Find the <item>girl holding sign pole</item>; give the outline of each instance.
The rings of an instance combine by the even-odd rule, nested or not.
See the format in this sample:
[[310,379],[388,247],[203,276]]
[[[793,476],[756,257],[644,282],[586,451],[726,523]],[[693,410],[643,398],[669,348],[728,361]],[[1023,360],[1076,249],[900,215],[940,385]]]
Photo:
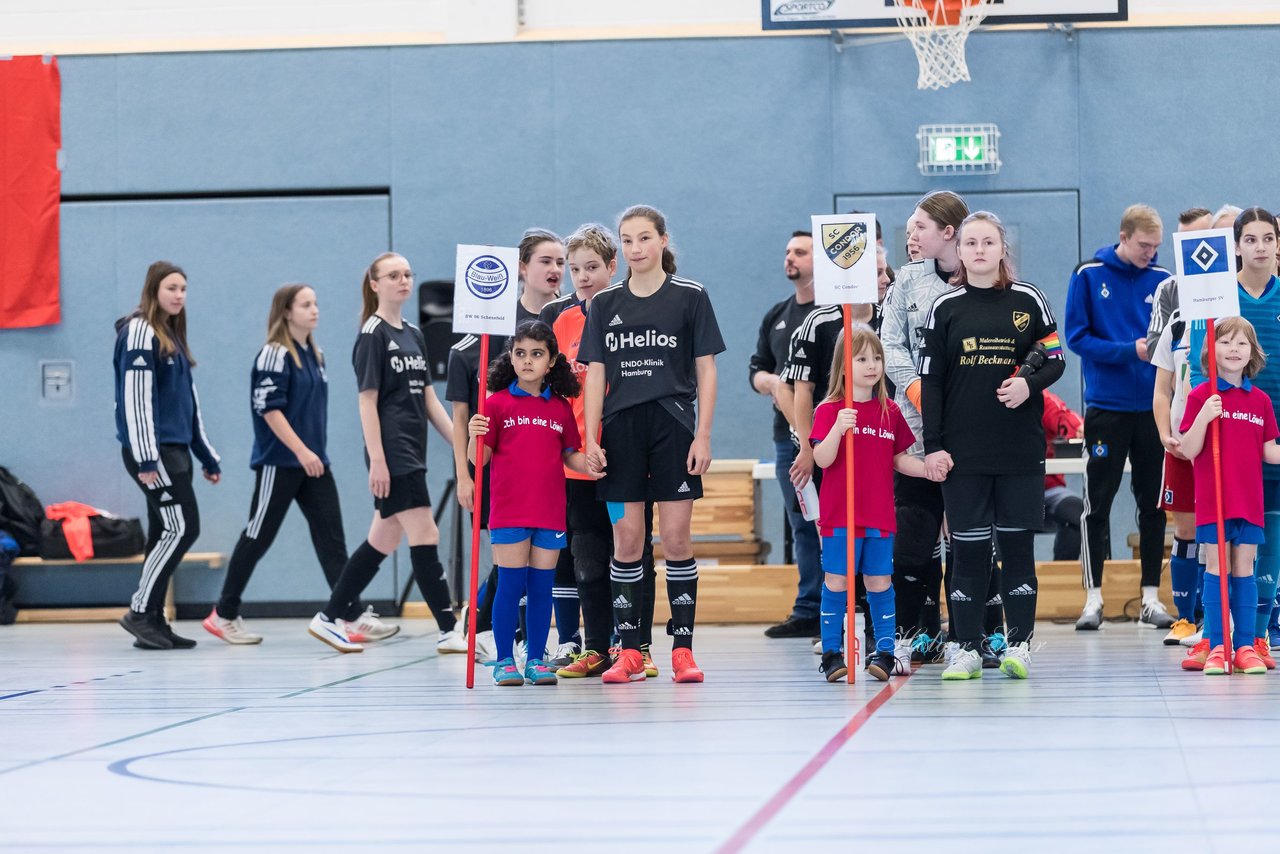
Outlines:
[[[1240,316],[1250,322],[1259,347],[1264,354],[1280,353],[1280,280],[1276,276],[1275,257],[1279,233],[1276,217],[1262,207],[1251,207],[1238,213],[1233,228],[1236,250],[1238,291]],[[1280,467],[1266,464],[1263,468],[1263,508],[1265,537],[1257,546],[1257,614],[1252,626],[1252,643],[1269,669],[1275,668],[1268,639],[1268,624],[1280,574]],[[1206,350],[1206,324],[1202,319],[1190,323],[1190,348],[1191,384],[1196,387],[1207,380],[1207,365],[1196,356]],[[1280,368],[1266,366],[1264,361],[1250,377],[1250,384],[1266,393],[1273,406],[1280,400]],[[1192,664],[1206,660],[1212,647],[1206,639],[1221,617],[1212,612],[1205,601],[1205,635],[1198,646],[1193,648],[1188,660]],[[1194,473],[1198,484],[1201,473]],[[1206,595],[1211,579],[1206,581]]]
[[[1253,568],[1258,545],[1265,541],[1262,463],[1280,464],[1280,446],[1274,442],[1280,435],[1272,399],[1251,381],[1266,365],[1266,356],[1248,319],[1230,316],[1215,322],[1215,343],[1218,377],[1217,389],[1204,382],[1190,392],[1181,426],[1183,453],[1193,460],[1195,470],[1197,543],[1205,544],[1206,576],[1204,588],[1205,634],[1211,648],[1202,671],[1208,676],[1226,673],[1225,628],[1221,624],[1221,598],[1215,482],[1211,453],[1203,453],[1208,443],[1205,436],[1211,422],[1219,418],[1224,534],[1230,546],[1228,550],[1229,592],[1234,629],[1232,639],[1233,669],[1249,674],[1264,674],[1268,668],[1259,651],[1255,628],[1269,617],[1269,604],[1264,613]],[[1206,363],[1211,356],[1207,350],[1202,357]]]
[[956,562],[949,598],[953,637],[960,646],[942,674],[944,681],[982,677],[983,620],[990,578],[993,534],[1003,556],[1000,577],[1009,646],[999,668],[1011,678],[1028,676],[1037,592],[1033,534],[1043,526],[1044,451],[1041,392],[1060,377],[1065,367],[1056,323],[1046,298],[1035,286],[1015,280],[1008,260],[1004,227],[993,213],[975,212],[960,225],[956,286],[936,299],[926,320],[919,360],[923,403],[925,462],[931,478],[945,477],[943,491]]
[[407,260],[397,253],[385,253],[375,258],[364,274],[362,285],[362,326],[352,354],[359,392],[359,409],[375,511],[367,539],[354,550],[333,589],[327,607],[312,619],[308,632],[340,652],[361,652],[364,648],[351,640],[341,619],[372,580],[384,558],[407,536],[413,574],[441,632],[437,645],[440,653],[465,653],[468,648],[451,610],[451,597],[438,556],[439,533],[432,516],[426,482],[426,446],[428,426],[434,427],[447,442],[451,440],[451,422],[432,386],[426,358],[426,343],[419,328],[403,319],[403,306],[412,294],[414,278]]
[[[507,351],[491,366],[487,379],[487,415],[474,414],[469,423],[468,458],[474,463],[482,452],[486,464],[492,460],[491,540],[499,575],[493,617],[497,660],[493,663],[495,684],[502,686],[557,684],[556,672],[541,659],[551,622],[553,581],[560,554],[567,544],[566,529],[565,467],[584,475],[588,472],[572,407],[566,399],[580,394],[580,383],[558,347],[551,327],[540,321],[530,321],[517,328]],[[513,649],[520,599],[527,595],[526,623],[529,654],[522,673],[515,664]]]
[[[897,524],[892,500],[895,471],[920,479],[926,476],[925,463],[908,452],[916,440],[897,405],[888,399],[884,370],[884,350],[878,337],[869,329],[856,328],[851,336],[852,376],[845,378],[843,335],[836,343],[827,397],[815,410],[810,440],[815,464],[823,469],[819,500],[824,577],[820,615],[823,656],[820,670],[829,683],[845,678],[848,668],[840,650],[847,605],[848,584],[847,547],[846,464],[844,434],[853,431],[854,457],[855,568],[864,577],[870,621],[874,624],[875,651],[867,656],[867,673],[884,682],[892,675],[910,675],[910,659],[907,647],[901,646],[902,658],[895,658],[895,595],[892,582],[894,538]],[[851,383],[853,408],[844,408],[845,382]]]
[[692,502],[702,494],[701,476],[711,464],[711,431],[716,395],[715,355],[725,349],[709,297],[701,284],[675,275],[676,266],[664,215],[650,206],[629,207],[618,220],[620,241],[629,270],[625,280],[596,294],[589,309],[578,360],[588,365],[584,414],[586,452],[592,472],[604,473],[597,495],[608,503],[614,526],[614,551],[610,571],[615,620],[622,645],[617,661],[601,678],[610,683],[644,680],[646,673],[640,646],[640,611],[645,501],[657,502],[671,613],[673,679],[678,682],[703,682],[692,653],[698,575],[690,534]]

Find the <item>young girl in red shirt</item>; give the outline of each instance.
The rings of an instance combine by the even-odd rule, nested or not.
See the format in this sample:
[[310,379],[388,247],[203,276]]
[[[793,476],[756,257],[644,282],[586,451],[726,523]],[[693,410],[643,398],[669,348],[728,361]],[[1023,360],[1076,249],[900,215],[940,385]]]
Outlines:
[[[560,353],[551,327],[540,321],[527,321],[518,327],[507,350],[492,365],[487,376],[487,415],[474,414],[469,423],[468,459],[475,464],[481,445],[486,465],[491,465],[490,536],[499,579],[493,612],[493,628],[497,659],[493,664],[495,684],[502,686],[557,684],[556,673],[535,652],[543,650],[550,630],[554,573],[561,549],[566,545],[566,493],[564,467],[587,475],[586,460],[572,407],[566,398],[577,397],[582,387],[565,357]],[[530,654],[522,674],[515,664],[513,648],[521,596],[526,597],[526,623]]]
[[910,671],[909,649],[904,646],[905,660],[895,659],[896,600],[892,583],[894,537],[897,525],[893,497],[893,471],[909,476],[926,477],[924,462],[908,453],[916,439],[897,405],[888,398],[884,367],[884,349],[878,337],[869,329],[854,329],[852,336],[852,408],[844,408],[844,341],[841,337],[835,348],[830,385],[825,401],[816,408],[810,440],[814,447],[814,462],[825,471],[819,491],[819,529],[822,539],[822,563],[825,574],[820,613],[823,654],[820,669],[830,683],[847,675],[847,665],[840,651],[842,629],[846,615],[848,575],[846,489],[844,433],[854,431],[855,572],[863,573],[876,647],[867,657],[867,672],[882,682],[895,674],[907,675]]

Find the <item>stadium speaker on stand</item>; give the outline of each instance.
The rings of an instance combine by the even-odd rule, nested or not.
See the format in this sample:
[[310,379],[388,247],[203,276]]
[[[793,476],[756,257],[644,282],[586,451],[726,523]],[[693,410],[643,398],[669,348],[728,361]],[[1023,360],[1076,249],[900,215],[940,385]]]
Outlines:
[[427,346],[427,356],[432,380],[437,382],[446,380],[449,350],[462,336],[453,332],[452,325],[454,282],[445,280],[431,280],[422,282],[419,287],[419,321]]

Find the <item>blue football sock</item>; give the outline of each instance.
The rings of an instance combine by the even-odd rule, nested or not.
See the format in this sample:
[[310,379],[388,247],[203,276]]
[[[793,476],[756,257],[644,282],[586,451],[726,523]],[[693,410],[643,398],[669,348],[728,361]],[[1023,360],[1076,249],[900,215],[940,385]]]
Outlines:
[[1254,632],[1258,610],[1258,588],[1256,576],[1230,577],[1231,614],[1234,621],[1233,648],[1237,649],[1243,646],[1252,646],[1256,636]]
[[847,601],[847,595],[845,591],[832,591],[824,582],[821,593],[820,618],[820,629],[823,653],[839,651],[841,647],[843,626],[846,615]]
[[1194,622],[1195,606],[1198,598],[1197,594],[1200,586],[1200,568],[1196,558],[1197,546],[1193,540],[1184,540],[1175,538],[1170,561],[1170,576],[1173,599],[1179,617]]
[[529,659],[543,659],[550,629],[552,609],[552,589],[554,581],[554,570],[550,569],[545,570],[529,568],[527,574],[527,588],[526,619]]
[[893,652],[896,637],[895,633],[896,619],[895,602],[896,598],[894,589],[891,585],[888,590],[877,592],[867,591],[868,608],[871,612],[876,650]]
[[498,660],[513,657],[514,638],[518,620],[519,602],[524,595],[527,581],[527,569],[523,567],[515,568],[498,566],[498,584],[494,600],[492,621],[496,651],[495,655]]
[[1222,603],[1219,576],[1205,572],[1203,579],[1202,599],[1204,610],[1204,620],[1203,629],[1205,638],[1209,639],[1211,648],[1223,645],[1223,628],[1221,624],[1221,607]]

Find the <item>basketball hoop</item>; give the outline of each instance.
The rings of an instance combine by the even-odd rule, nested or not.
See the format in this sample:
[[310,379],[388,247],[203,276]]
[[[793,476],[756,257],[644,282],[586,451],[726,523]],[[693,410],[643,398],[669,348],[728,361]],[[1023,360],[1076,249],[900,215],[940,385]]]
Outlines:
[[987,15],[992,0],[894,0],[897,22],[911,43],[919,62],[918,89],[943,89],[954,83],[970,80],[965,57],[965,44],[970,33],[980,25]]

